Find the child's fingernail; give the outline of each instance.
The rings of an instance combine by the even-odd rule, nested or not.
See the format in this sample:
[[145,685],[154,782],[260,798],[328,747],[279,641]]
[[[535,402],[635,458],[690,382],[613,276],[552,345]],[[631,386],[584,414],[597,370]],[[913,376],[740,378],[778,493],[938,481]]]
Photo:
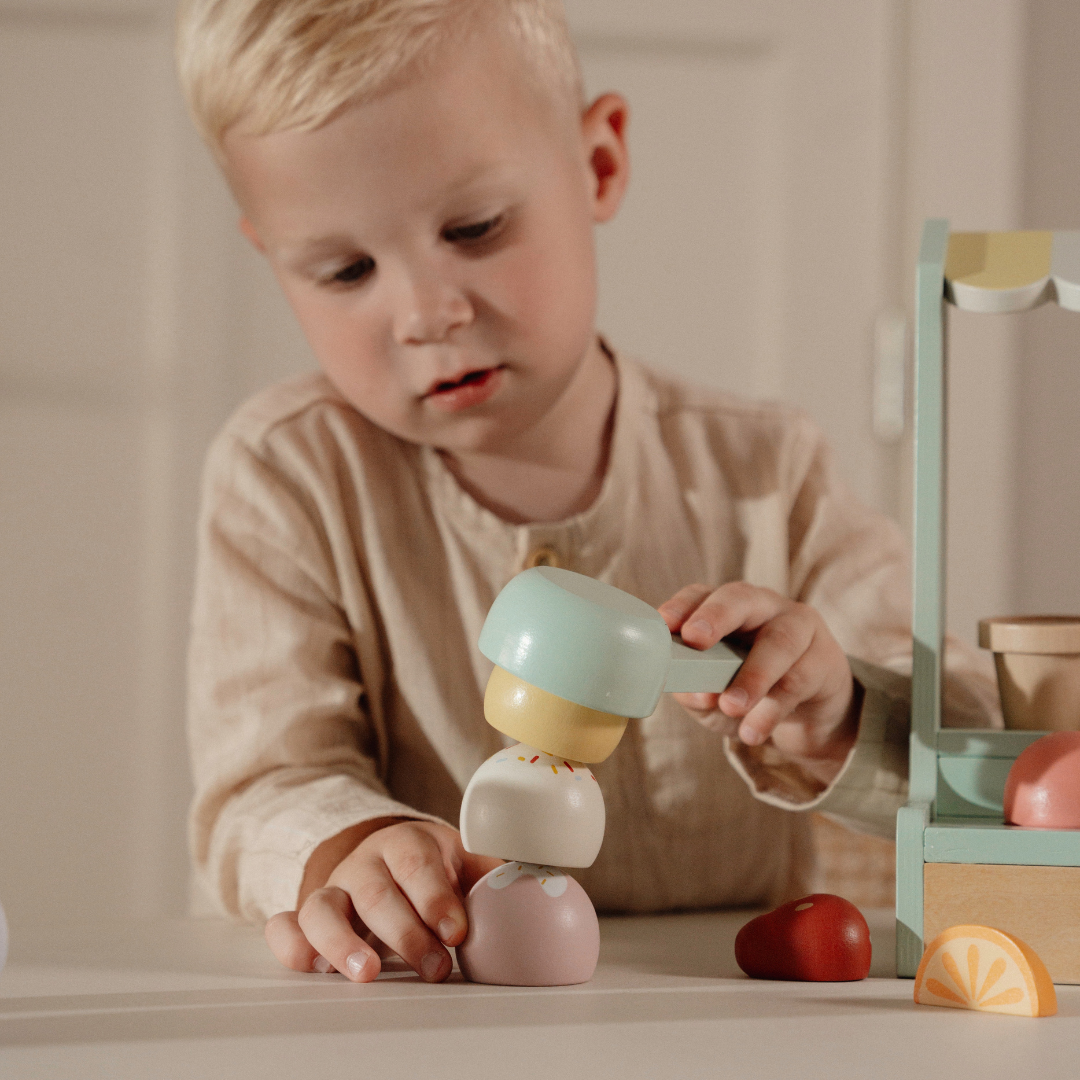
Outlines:
[[723,696],[725,703],[737,709],[743,709],[747,704],[749,699],[746,691],[740,688],[734,688],[724,692]]
[[369,958],[369,954],[359,951],[349,955],[346,962],[349,975],[353,978],[359,978],[367,964]]
[[442,968],[444,954],[439,952],[431,952],[424,957],[421,962],[421,974],[424,979],[428,981],[435,981],[438,977]]
[[701,620],[694,620],[687,625],[687,629],[694,631],[698,633],[707,634],[711,632],[711,626],[707,621]]
[[335,971],[332,965],[323,955],[318,955],[314,961],[312,966],[314,971],[318,973],[329,973]]
[[445,917],[438,925],[438,932],[441,939],[445,942],[455,935],[458,925],[456,921],[449,917]]
[[739,729],[738,735],[741,741],[748,746],[756,746],[761,744],[765,740],[760,732],[753,728],[749,727],[744,727]]

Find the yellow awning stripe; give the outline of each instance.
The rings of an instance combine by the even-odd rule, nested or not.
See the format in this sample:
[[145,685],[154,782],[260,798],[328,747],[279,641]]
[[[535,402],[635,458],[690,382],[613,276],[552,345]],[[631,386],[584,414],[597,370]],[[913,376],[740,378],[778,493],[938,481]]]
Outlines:
[[963,232],[950,234],[945,270],[947,298],[961,308],[984,312],[1003,312],[1023,310],[1055,298],[1063,307],[1080,311],[1080,231],[1010,231],[1006,232]]

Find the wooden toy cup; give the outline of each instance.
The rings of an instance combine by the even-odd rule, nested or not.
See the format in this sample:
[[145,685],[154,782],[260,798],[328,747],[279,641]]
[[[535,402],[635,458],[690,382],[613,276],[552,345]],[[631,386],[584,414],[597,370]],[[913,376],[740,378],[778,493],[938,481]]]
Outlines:
[[994,652],[1000,699],[1006,728],[1054,731],[1080,730],[1080,616],[1048,616],[993,617],[979,622],[979,645]]

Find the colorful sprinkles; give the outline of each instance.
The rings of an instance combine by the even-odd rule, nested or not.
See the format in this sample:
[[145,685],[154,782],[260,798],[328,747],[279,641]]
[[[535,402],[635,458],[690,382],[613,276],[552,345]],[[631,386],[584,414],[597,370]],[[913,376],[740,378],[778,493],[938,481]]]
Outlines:
[[501,764],[515,758],[519,762],[527,762],[535,765],[543,756],[555,776],[559,776],[559,766],[565,766],[575,781],[581,781],[586,774],[591,779],[595,781],[596,777],[589,769],[580,764],[576,768],[568,759],[558,759],[546,751],[541,751],[529,758],[523,755],[512,755],[508,753],[503,756],[495,758],[495,763]]

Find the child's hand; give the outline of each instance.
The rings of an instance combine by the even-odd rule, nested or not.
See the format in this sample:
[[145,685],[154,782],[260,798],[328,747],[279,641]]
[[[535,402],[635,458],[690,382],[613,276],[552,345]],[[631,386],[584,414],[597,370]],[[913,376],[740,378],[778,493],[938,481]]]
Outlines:
[[793,757],[842,763],[854,743],[858,728],[858,701],[848,661],[820,615],[812,607],[790,600],[771,590],[733,581],[714,590],[702,585],[687,586],[658,608],[672,632],[679,632],[687,644],[705,650],[733,632],[754,638],[752,647],[737,675],[722,694],[704,693],[675,694],[676,699],[709,728],[728,735],[737,734],[744,744],[755,747],[770,739],[779,751]]
[[265,934],[273,954],[286,966],[299,971],[339,971],[358,983],[374,980],[381,970],[380,952],[396,952],[429,983],[444,980],[452,971],[452,960],[445,946],[461,943],[468,929],[462,898],[474,883],[503,860],[466,853],[458,832],[444,825],[414,820],[382,819],[355,827],[322,844],[309,861],[297,911],[277,914],[266,923]]

